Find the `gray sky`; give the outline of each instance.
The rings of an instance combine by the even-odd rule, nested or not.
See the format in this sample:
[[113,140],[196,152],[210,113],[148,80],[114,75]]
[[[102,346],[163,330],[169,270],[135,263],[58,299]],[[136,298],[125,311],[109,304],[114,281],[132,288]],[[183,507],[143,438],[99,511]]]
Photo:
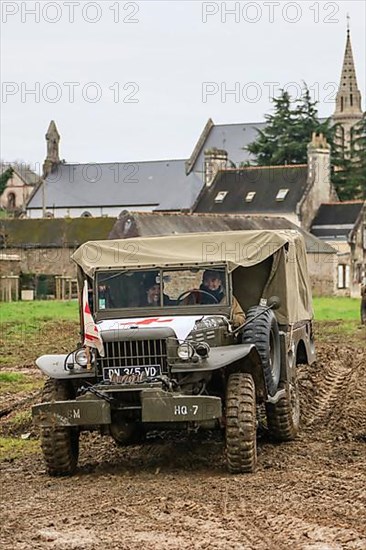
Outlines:
[[270,108],[270,98],[274,90],[287,86],[291,95],[298,95],[305,80],[319,101],[320,116],[328,116],[333,112],[335,93],[339,80],[346,38],[346,13],[350,14],[351,36],[359,86],[365,107],[365,1],[296,1],[207,2],[191,1],[85,2],[80,1],[1,2],[1,158],[8,161],[22,159],[33,164],[42,163],[45,155],[44,135],[51,119],[55,120],[61,135],[61,157],[70,162],[112,162],[188,157],[209,116],[217,123],[253,122],[261,121]]

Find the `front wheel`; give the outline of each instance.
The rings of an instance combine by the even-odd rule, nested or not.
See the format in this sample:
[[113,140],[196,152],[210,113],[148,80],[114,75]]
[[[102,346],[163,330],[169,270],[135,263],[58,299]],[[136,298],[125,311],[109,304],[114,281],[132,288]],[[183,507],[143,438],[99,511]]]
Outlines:
[[[48,473],[52,476],[62,476],[71,475],[75,470],[77,466],[79,450],[79,432],[77,428],[56,426],[54,427],[41,428],[41,446]],[[66,401],[73,398],[72,391],[68,381],[62,380],[48,379],[45,384],[42,395],[42,402]]]
[[229,376],[228,380],[226,398],[226,443],[227,465],[228,471],[235,474],[254,472],[257,460],[256,431],[256,402],[255,387],[253,379],[250,374],[242,373],[234,373]]

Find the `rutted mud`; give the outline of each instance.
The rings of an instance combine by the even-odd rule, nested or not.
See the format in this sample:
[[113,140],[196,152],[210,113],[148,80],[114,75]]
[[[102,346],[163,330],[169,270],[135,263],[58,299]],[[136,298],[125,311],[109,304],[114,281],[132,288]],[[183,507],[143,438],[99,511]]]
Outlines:
[[311,550],[365,549],[366,545],[365,509],[366,505],[366,350],[344,346],[318,345],[318,363],[311,367],[301,367],[299,374],[302,404],[303,427],[297,441],[279,445],[272,442],[263,434],[259,440],[259,464],[256,474],[233,476],[226,473],[223,452],[223,443],[220,435],[208,433],[185,436],[181,434],[151,434],[145,446],[117,447],[109,440],[90,434],[82,435],[80,467],[74,478],[49,478],[45,473],[40,454],[1,464],[2,484],[2,504],[1,539],[5,549],[164,549],[260,549],[285,548]]

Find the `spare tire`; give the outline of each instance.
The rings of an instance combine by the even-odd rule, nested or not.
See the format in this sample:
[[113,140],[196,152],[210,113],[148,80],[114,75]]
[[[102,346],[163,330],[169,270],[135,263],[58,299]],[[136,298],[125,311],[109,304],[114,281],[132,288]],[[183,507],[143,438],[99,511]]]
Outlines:
[[255,345],[261,359],[266,387],[269,395],[273,396],[277,391],[280,379],[281,369],[281,363],[280,342],[278,324],[275,316],[272,310],[268,310],[263,306],[253,306],[247,311],[246,318],[246,324],[243,329],[242,334],[242,342],[246,344],[253,344]]

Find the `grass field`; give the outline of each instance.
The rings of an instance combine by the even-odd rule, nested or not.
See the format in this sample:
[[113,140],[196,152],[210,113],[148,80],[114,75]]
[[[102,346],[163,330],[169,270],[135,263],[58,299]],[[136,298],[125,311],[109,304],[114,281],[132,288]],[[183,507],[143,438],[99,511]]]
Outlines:
[[51,300],[49,301],[16,302],[8,303],[2,303],[0,310],[0,322],[15,322],[47,320],[77,320],[78,316],[78,306],[77,301],[61,301]]
[[334,320],[360,320],[360,299],[343,297],[314,297],[313,302],[315,315],[315,319],[319,321]]
[[[42,321],[53,320],[78,321],[78,305],[76,301],[59,301],[53,300],[51,301],[17,302],[9,303],[2,303],[0,310],[0,323],[23,322],[28,322],[32,323]],[[315,319],[319,321],[332,320],[359,320],[360,316],[360,299],[355,298],[337,297],[315,297],[313,301],[315,315]]]

